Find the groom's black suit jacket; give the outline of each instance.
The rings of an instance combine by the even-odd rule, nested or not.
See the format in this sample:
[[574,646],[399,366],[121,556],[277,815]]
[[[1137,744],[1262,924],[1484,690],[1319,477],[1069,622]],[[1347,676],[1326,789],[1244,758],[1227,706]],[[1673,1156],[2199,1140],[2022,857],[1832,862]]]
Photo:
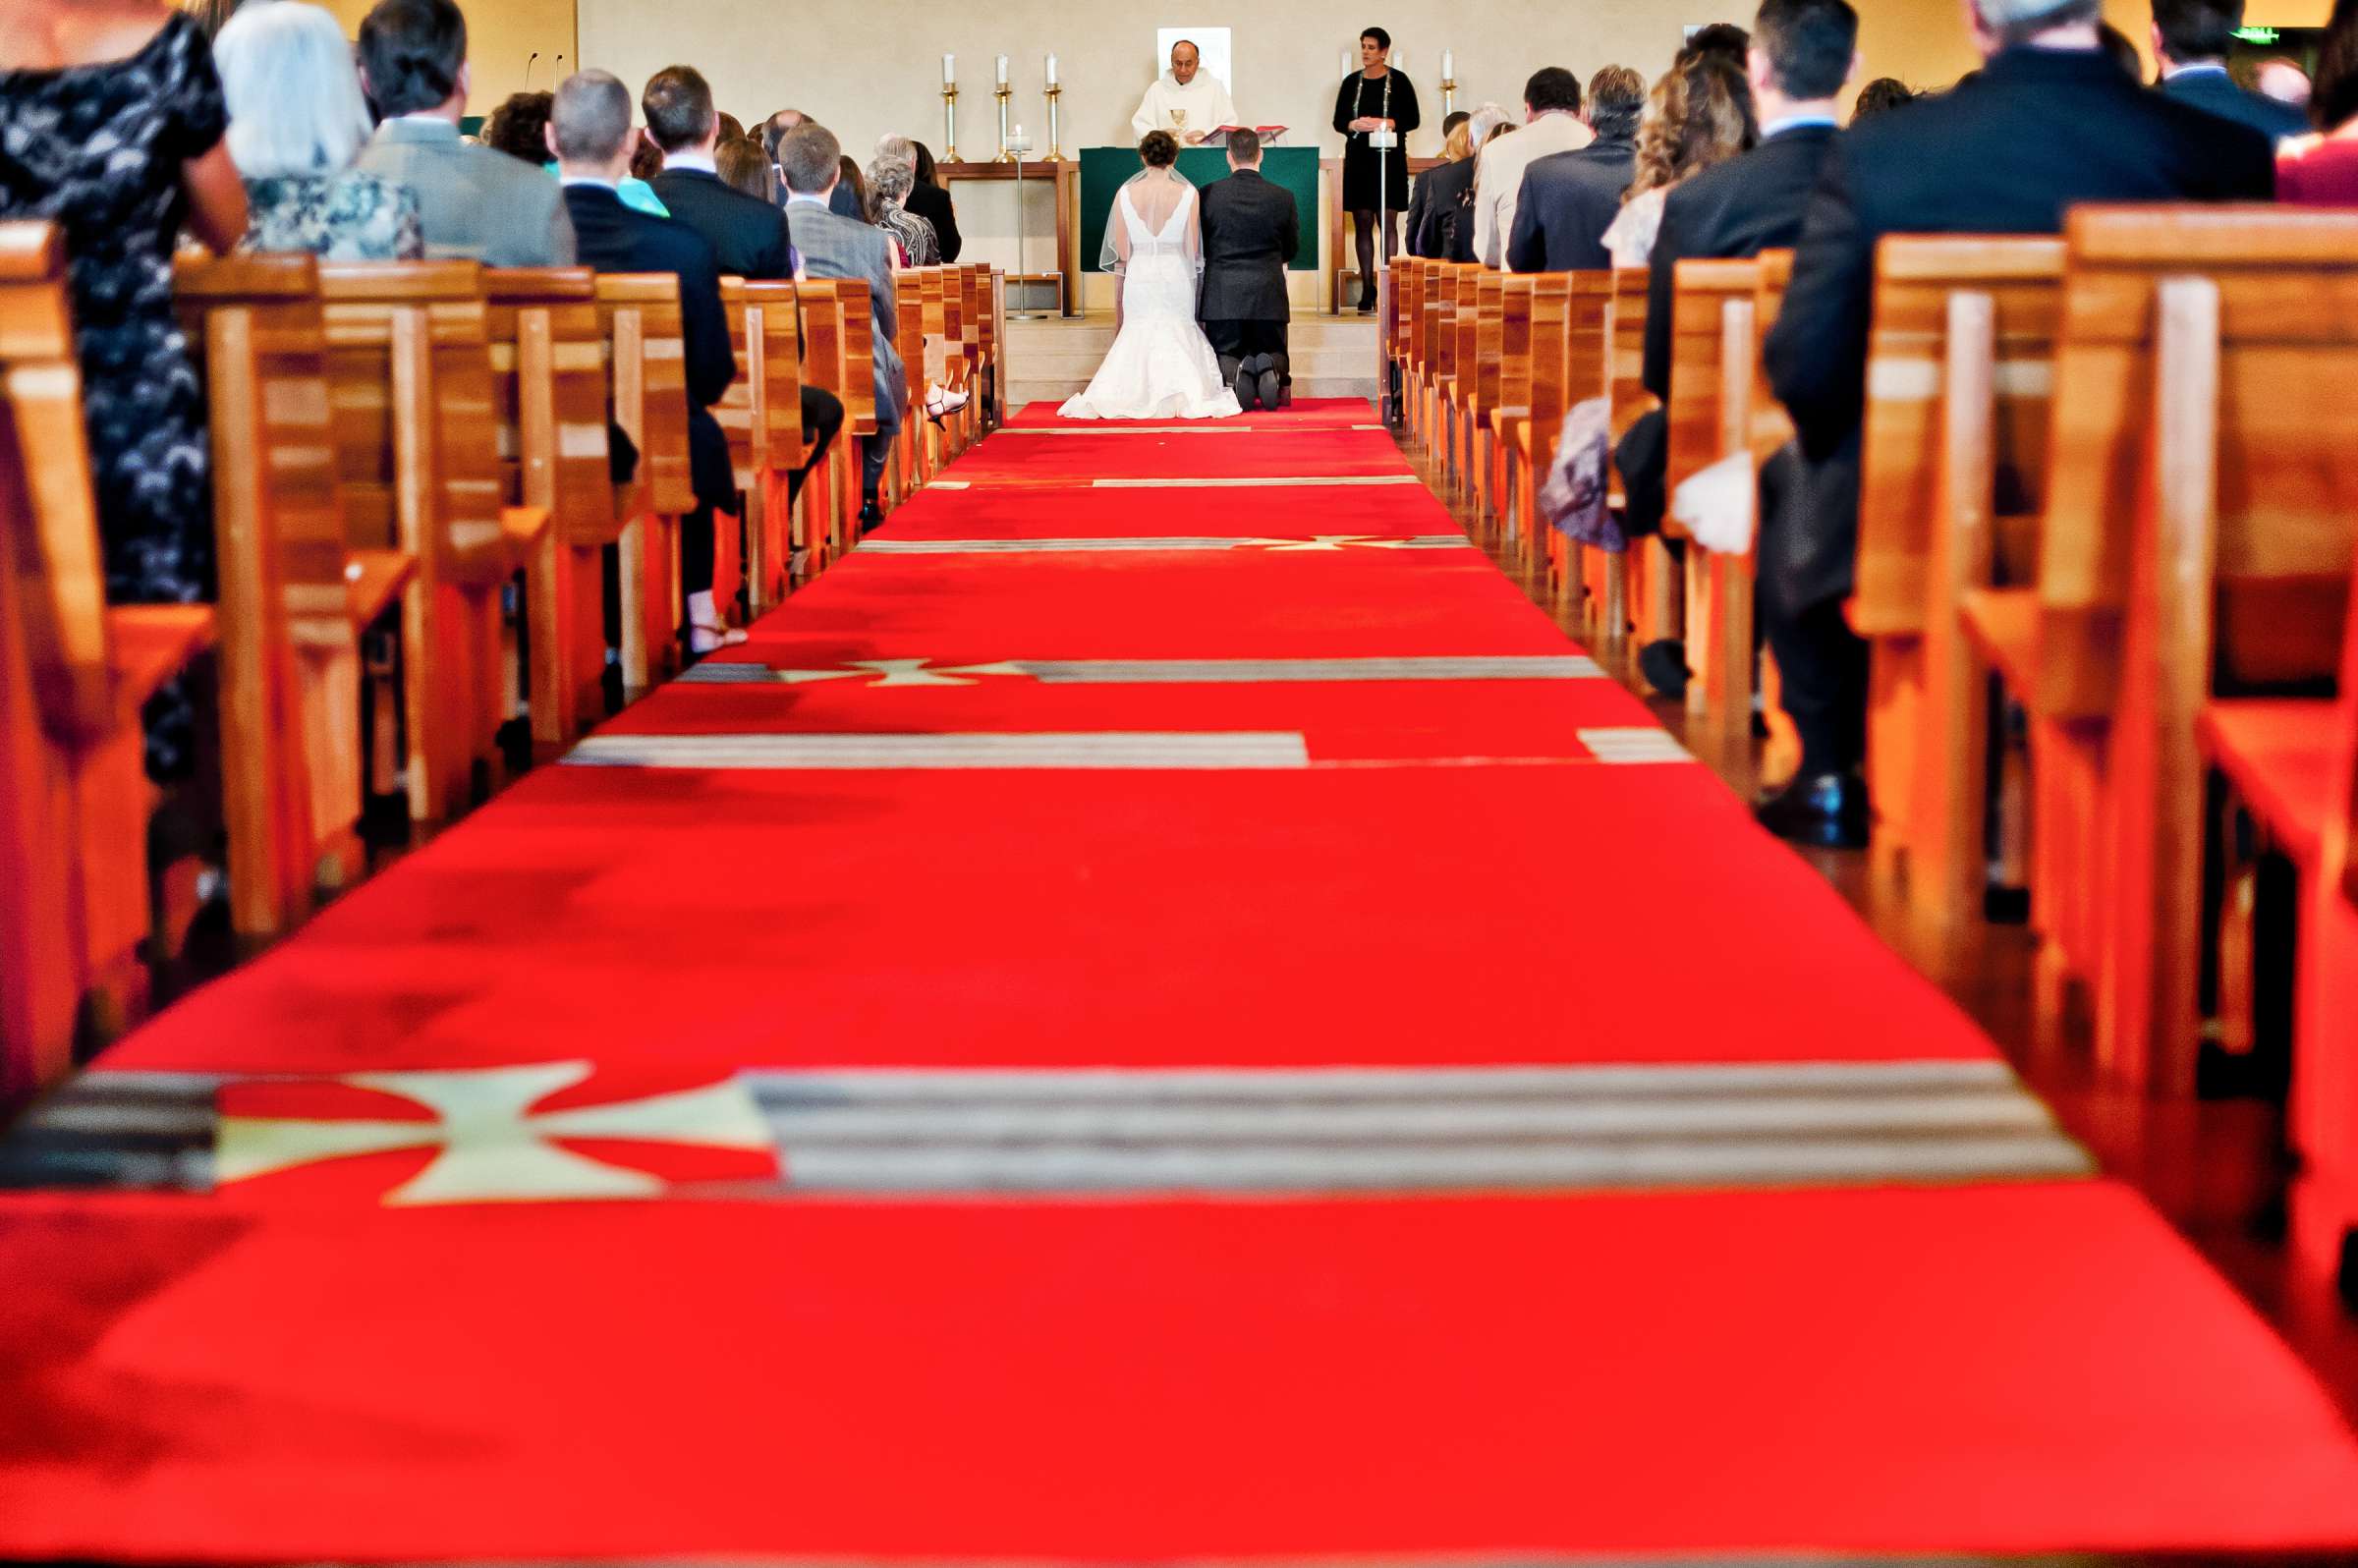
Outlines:
[[1283,270],[1299,252],[1299,223],[1294,198],[1289,192],[1263,179],[1257,170],[1239,170],[1205,187],[1201,193],[1202,245],[1205,263],[1199,316],[1203,320],[1286,320],[1291,315]]

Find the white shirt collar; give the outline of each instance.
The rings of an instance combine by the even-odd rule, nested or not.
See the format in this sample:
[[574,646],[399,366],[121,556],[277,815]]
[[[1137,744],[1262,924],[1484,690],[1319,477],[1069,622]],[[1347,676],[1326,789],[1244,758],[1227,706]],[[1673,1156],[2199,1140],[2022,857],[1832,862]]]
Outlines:
[[1766,140],[1780,134],[1794,130],[1815,127],[1835,127],[1838,123],[1836,117],[1830,113],[1815,112],[1788,115],[1764,124],[1761,129],[1761,140]]
[[789,193],[786,205],[801,204],[811,204],[826,207],[828,203],[828,197],[824,196],[801,193]]
[[2227,75],[2227,67],[2223,62],[2210,61],[2200,61],[2166,69],[2162,76],[2164,81],[2195,74],[2211,74]]
[[692,148],[665,154],[664,170],[684,170],[699,171],[717,175],[715,155],[698,152]]
[[591,176],[568,176],[560,175],[560,185],[565,188],[582,187],[590,187],[618,192],[617,182]]

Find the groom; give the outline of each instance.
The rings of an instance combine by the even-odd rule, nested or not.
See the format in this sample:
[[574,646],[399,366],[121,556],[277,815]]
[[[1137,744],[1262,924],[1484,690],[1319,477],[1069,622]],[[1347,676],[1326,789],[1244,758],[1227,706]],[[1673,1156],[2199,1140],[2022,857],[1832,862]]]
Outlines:
[[1201,227],[1205,262],[1198,317],[1218,359],[1223,380],[1231,384],[1243,411],[1274,410],[1290,402],[1287,334],[1290,312],[1284,271],[1299,249],[1298,217],[1292,194],[1263,178],[1261,140],[1255,131],[1239,129],[1227,135],[1228,176],[1205,187],[1201,194]]

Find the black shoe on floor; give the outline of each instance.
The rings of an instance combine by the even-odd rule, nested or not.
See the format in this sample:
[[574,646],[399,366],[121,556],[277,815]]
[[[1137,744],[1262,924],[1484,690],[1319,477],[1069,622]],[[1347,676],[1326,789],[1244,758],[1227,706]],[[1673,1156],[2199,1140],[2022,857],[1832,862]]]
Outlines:
[[1755,808],[1756,818],[1772,833],[1791,842],[1821,848],[1861,849],[1868,844],[1870,815],[1866,784],[1857,773],[1824,773],[1796,778],[1785,790]]
[[1262,372],[1259,378],[1258,389],[1260,404],[1263,410],[1273,412],[1280,408],[1282,389],[1279,376],[1273,368]]
[[1231,388],[1238,401],[1240,410],[1247,413],[1254,412],[1257,406],[1258,390],[1257,378],[1251,369],[1240,364],[1234,373]]
[[864,535],[880,526],[883,520],[883,515],[877,499],[871,495],[865,500],[860,515],[860,532]]
[[1657,694],[1672,700],[1684,698],[1690,678],[1683,642],[1675,639],[1664,639],[1649,644],[1640,650],[1638,662],[1641,675]]

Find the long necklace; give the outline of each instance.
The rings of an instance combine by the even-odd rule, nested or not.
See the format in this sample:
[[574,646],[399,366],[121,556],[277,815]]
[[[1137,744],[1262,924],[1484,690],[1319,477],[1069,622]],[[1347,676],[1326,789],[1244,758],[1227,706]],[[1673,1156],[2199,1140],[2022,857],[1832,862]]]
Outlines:
[[[1388,70],[1382,80],[1377,118],[1388,119],[1390,74]],[[1362,73],[1355,96],[1354,104],[1364,118],[1364,89],[1367,79]],[[1370,133],[1357,133],[1364,137]]]

